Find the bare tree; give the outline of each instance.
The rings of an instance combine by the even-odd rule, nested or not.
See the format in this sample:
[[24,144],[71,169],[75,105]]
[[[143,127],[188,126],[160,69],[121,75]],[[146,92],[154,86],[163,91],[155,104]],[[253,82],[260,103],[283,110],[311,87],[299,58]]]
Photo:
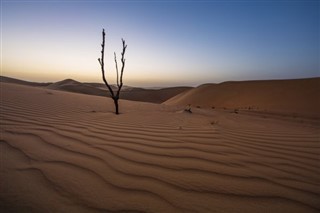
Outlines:
[[120,92],[123,85],[123,80],[122,82],[124,68],[125,66],[125,60],[124,56],[127,45],[126,46],[125,41],[123,38],[122,41],[123,49],[121,55],[122,55],[121,59],[122,65],[120,73],[120,80],[119,77],[118,65],[117,62],[116,54],[114,51],[114,57],[117,75],[117,90],[118,91],[114,92],[111,87],[108,83],[105,76],[104,61],[104,57],[105,37],[105,31],[103,28],[102,35],[102,42],[101,46],[102,46],[101,54],[101,58],[98,58],[99,63],[100,63],[102,74],[102,78],[109,91],[110,91],[111,97],[113,99],[115,106],[116,114],[119,114],[119,106],[118,101],[120,96]]

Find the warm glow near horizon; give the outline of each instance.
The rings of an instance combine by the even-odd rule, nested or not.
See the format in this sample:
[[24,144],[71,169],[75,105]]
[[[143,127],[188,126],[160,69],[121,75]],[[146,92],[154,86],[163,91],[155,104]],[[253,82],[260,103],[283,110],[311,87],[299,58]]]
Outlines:
[[111,83],[115,81],[115,73],[113,52],[116,51],[120,66],[121,38],[125,39],[128,45],[126,57],[127,62],[124,77],[125,84],[135,86],[153,86],[196,85],[203,83],[236,80],[320,77],[319,64],[319,1],[277,2],[273,1],[253,2],[247,1],[213,2],[178,2],[158,1],[154,2],[136,1],[131,2],[125,1],[65,1],[1,1],[1,75],[32,81],[49,82],[71,78],[84,82],[101,82],[101,71],[97,60],[100,56],[101,30],[106,28],[106,67],[108,79]]

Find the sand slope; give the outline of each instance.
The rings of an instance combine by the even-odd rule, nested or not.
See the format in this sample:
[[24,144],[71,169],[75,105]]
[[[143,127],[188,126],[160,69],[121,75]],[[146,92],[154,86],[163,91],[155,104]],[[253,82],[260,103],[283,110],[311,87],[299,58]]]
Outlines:
[[193,106],[222,108],[241,109],[249,109],[275,112],[296,113],[320,116],[320,78],[312,78],[310,79],[284,80],[250,81],[226,82],[219,84],[205,84],[184,93],[176,96],[165,102],[165,104],[172,105],[183,105],[192,104]]
[[122,114],[118,116],[114,115],[112,101],[108,98],[69,93],[11,84],[1,83],[1,130],[0,149],[1,153],[0,190],[0,209],[4,212],[193,212],[320,212],[320,172],[319,167],[320,159],[319,126],[311,126],[305,123],[287,122],[266,117],[255,116],[200,109],[195,109],[193,114],[185,113],[176,107],[120,100]]

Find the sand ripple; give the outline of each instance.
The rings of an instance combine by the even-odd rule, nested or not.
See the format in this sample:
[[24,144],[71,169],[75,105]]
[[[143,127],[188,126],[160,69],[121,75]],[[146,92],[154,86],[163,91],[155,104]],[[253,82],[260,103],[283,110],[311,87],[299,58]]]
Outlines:
[[319,127],[303,126],[299,124],[223,112],[192,114],[176,113],[174,109],[160,105],[126,102],[121,103],[123,115],[117,116],[112,113],[112,102],[105,98],[74,94],[55,91],[50,95],[43,89],[1,83],[1,90],[1,184],[0,205],[4,210],[26,212],[45,212],[49,209],[55,212],[223,212],[320,212],[320,172],[319,168],[320,152]]

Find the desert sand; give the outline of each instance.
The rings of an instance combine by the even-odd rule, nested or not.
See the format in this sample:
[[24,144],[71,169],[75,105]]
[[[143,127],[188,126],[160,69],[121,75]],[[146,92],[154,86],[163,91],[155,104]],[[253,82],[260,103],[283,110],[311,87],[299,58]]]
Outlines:
[[[275,99],[268,96],[269,102],[262,101],[253,94],[239,97],[238,102],[227,105],[221,101],[221,106],[203,92],[194,96],[190,95],[191,90],[163,104],[157,104],[120,100],[120,115],[115,115],[112,100],[104,97],[86,95],[6,83],[1,83],[1,141],[0,206],[1,212],[292,212],[320,212],[320,129],[318,119],[298,115],[318,113],[317,109],[309,103],[290,107],[289,112],[300,112],[293,117],[264,114],[264,109],[280,112],[287,109],[290,104],[304,102],[304,98],[319,97],[316,92],[306,97],[301,95],[295,96],[295,101],[288,103],[282,101],[279,108],[275,108],[272,101],[286,99],[276,92]],[[250,107],[251,100],[256,100],[261,113],[245,111],[234,113],[233,107]],[[241,88],[250,88],[251,93],[261,91],[258,86],[242,83]],[[190,103],[201,108],[192,107],[192,113],[184,112],[184,106]],[[306,83],[303,87],[295,86],[301,89],[308,87]],[[189,95],[189,100],[181,99]],[[213,103],[217,108],[212,109]],[[196,98],[202,101],[197,103]],[[291,92],[297,93],[298,89]],[[226,106],[226,110],[220,108]]]
[[205,84],[191,90],[185,92],[166,101],[165,104],[172,105],[182,105],[190,104],[196,107],[238,109],[252,110],[286,114],[296,114],[314,117],[320,117],[320,78],[310,78],[308,79],[280,80],[243,81],[225,82],[218,84]]

